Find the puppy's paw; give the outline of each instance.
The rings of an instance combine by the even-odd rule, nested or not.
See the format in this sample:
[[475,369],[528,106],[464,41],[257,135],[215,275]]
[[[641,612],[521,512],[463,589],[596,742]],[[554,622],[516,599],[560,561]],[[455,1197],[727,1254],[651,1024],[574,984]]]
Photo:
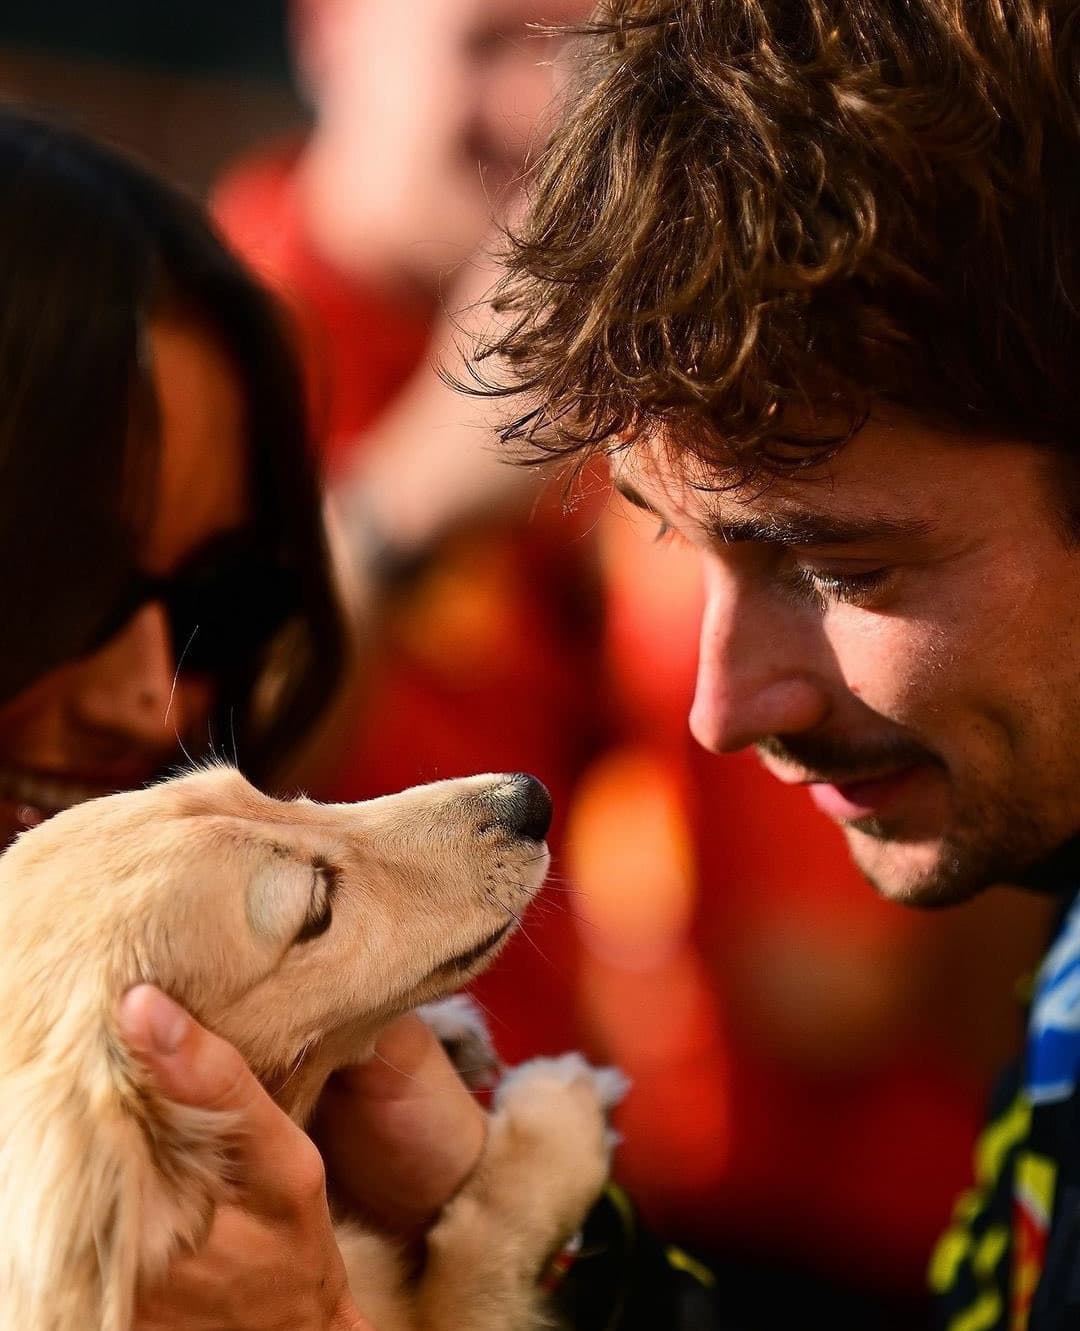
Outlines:
[[459,1075],[472,1091],[489,1089],[495,1085],[504,1068],[496,1052],[484,1018],[474,1001],[465,994],[456,994],[438,1002],[424,1005],[417,1009],[418,1015],[427,1023],[446,1050]]
[[[472,1190],[492,1198],[497,1196],[507,1224],[523,1227],[534,1235],[532,1250],[547,1254],[577,1229],[607,1180],[615,1137],[609,1128],[608,1112],[627,1090],[627,1081],[617,1070],[593,1068],[579,1053],[554,1058],[537,1058],[515,1069],[505,1077],[496,1090],[488,1141]],[[519,1213],[524,1206],[529,1212],[528,1221]]]
[[447,1207],[428,1237],[429,1253],[448,1261],[452,1252],[456,1268],[480,1269],[497,1257],[502,1278],[532,1289],[546,1261],[578,1230],[607,1180],[613,1141],[607,1114],[623,1095],[629,1083],[616,1069],[592,1067],[579,1053],[559,1057],[535,1059],[511,1071],[497,1087],[485,1147],[476,1169]]
[[589,1091],[605,1120],[605,1145],[609,1151],[620,1142],[619,1135],[611,1129],[609,1119],[611,1112],[622,1101],[630,1087],[630,1080],[616,1067],[597,1067],[591,1064],[577,1051],[555,1057],[534,1059],[508,1072],[497,1087],[494,1098],[494,1107],[511,1109],[525,1101],[540,1098],[558,1098],[558,1087],[576,1088],[580,1091]]

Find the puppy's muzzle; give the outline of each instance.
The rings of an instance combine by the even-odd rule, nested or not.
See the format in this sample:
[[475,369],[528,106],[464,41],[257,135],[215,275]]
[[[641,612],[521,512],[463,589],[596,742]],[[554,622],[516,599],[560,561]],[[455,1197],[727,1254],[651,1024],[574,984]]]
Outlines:
[[552,799],[545,785],[529,773],[511,773],[491,792],[489,797],[493,810],[492,824],[517,838],[538,842],[542,842],[548,834],[552,817]]

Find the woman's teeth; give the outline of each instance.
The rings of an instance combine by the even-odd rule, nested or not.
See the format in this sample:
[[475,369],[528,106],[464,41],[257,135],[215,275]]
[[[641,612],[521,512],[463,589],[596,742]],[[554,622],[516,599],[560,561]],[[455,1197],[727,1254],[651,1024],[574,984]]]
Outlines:
[[[78,783],[46,778],[39,778],[23,773],[0,772],[0,798],[23,807],[19,812],[20,820],[29,825],[34,824],[23,816],[23,812],[47,816],[108,793],[106,789]],[[41,821],[40,815],[33,821]]]

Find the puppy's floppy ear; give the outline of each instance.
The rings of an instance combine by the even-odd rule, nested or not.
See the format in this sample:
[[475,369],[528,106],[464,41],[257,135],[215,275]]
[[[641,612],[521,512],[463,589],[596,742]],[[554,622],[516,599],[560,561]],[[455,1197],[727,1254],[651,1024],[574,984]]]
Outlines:
[[175,1253],[197,1247],[205,1237],[216,1204],[228,1194],[228,1149],[235,1126],[230,1116],[172,1104],[154,1093],[140,1067],[109,1034],[77,1069],[50,1060],[48,1053],[6,1082],[0,1112],[0,1229],[4,1250],[0,1257],[0,1325],[67,1331],[129,1331],[137,1285],[158,1279]]
[[239,1127],[233,1114],[196,1108],[171,1101],[152,1088],[143,1069],[122,1050],[137,1095],[127,1103],[129,1136],[138,1131],[139,1147],[126,1160],[126,1186],[138,1187],[138,1231],[130,1236],[138,1247],[138,1278],[149,1281],[162,1274],[171,1258],[179,1251],[196,1249],[204,1240],[216,1206],[230,1195],[230,1154]]
[[301,858],[290,848],[273,843],[256,848],[257,859],[247,888],[246,911],[248,921],[256,937],[275,943],[289,943],[316,936],[330,926],[334,872],[325,862]]

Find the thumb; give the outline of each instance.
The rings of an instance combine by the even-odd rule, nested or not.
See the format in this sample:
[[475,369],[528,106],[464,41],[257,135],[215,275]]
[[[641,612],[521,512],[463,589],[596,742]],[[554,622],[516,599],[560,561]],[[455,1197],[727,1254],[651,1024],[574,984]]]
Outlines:
[[117,1007],[117,1024],[121,1036],[151,1076],[155,1088],[170,1101],[228,1115],[235,1121],[237,1180],[245,1209],[274,1216],[324,1187],[321,1157],[308,1137],[273,1102],[234,1046],[201,1026],[177,1003],[155,987],[143,983],[126,992]]
[[213,1110],[225,1110],[247,1116],[265,1094],[236,1049],[201,1026],[171,998],[151,985],[141,984],[125,993],[118,1007],[117,1018],[121,1035],[154,1077],[155,1087],[165,1096],[180,1103]]

